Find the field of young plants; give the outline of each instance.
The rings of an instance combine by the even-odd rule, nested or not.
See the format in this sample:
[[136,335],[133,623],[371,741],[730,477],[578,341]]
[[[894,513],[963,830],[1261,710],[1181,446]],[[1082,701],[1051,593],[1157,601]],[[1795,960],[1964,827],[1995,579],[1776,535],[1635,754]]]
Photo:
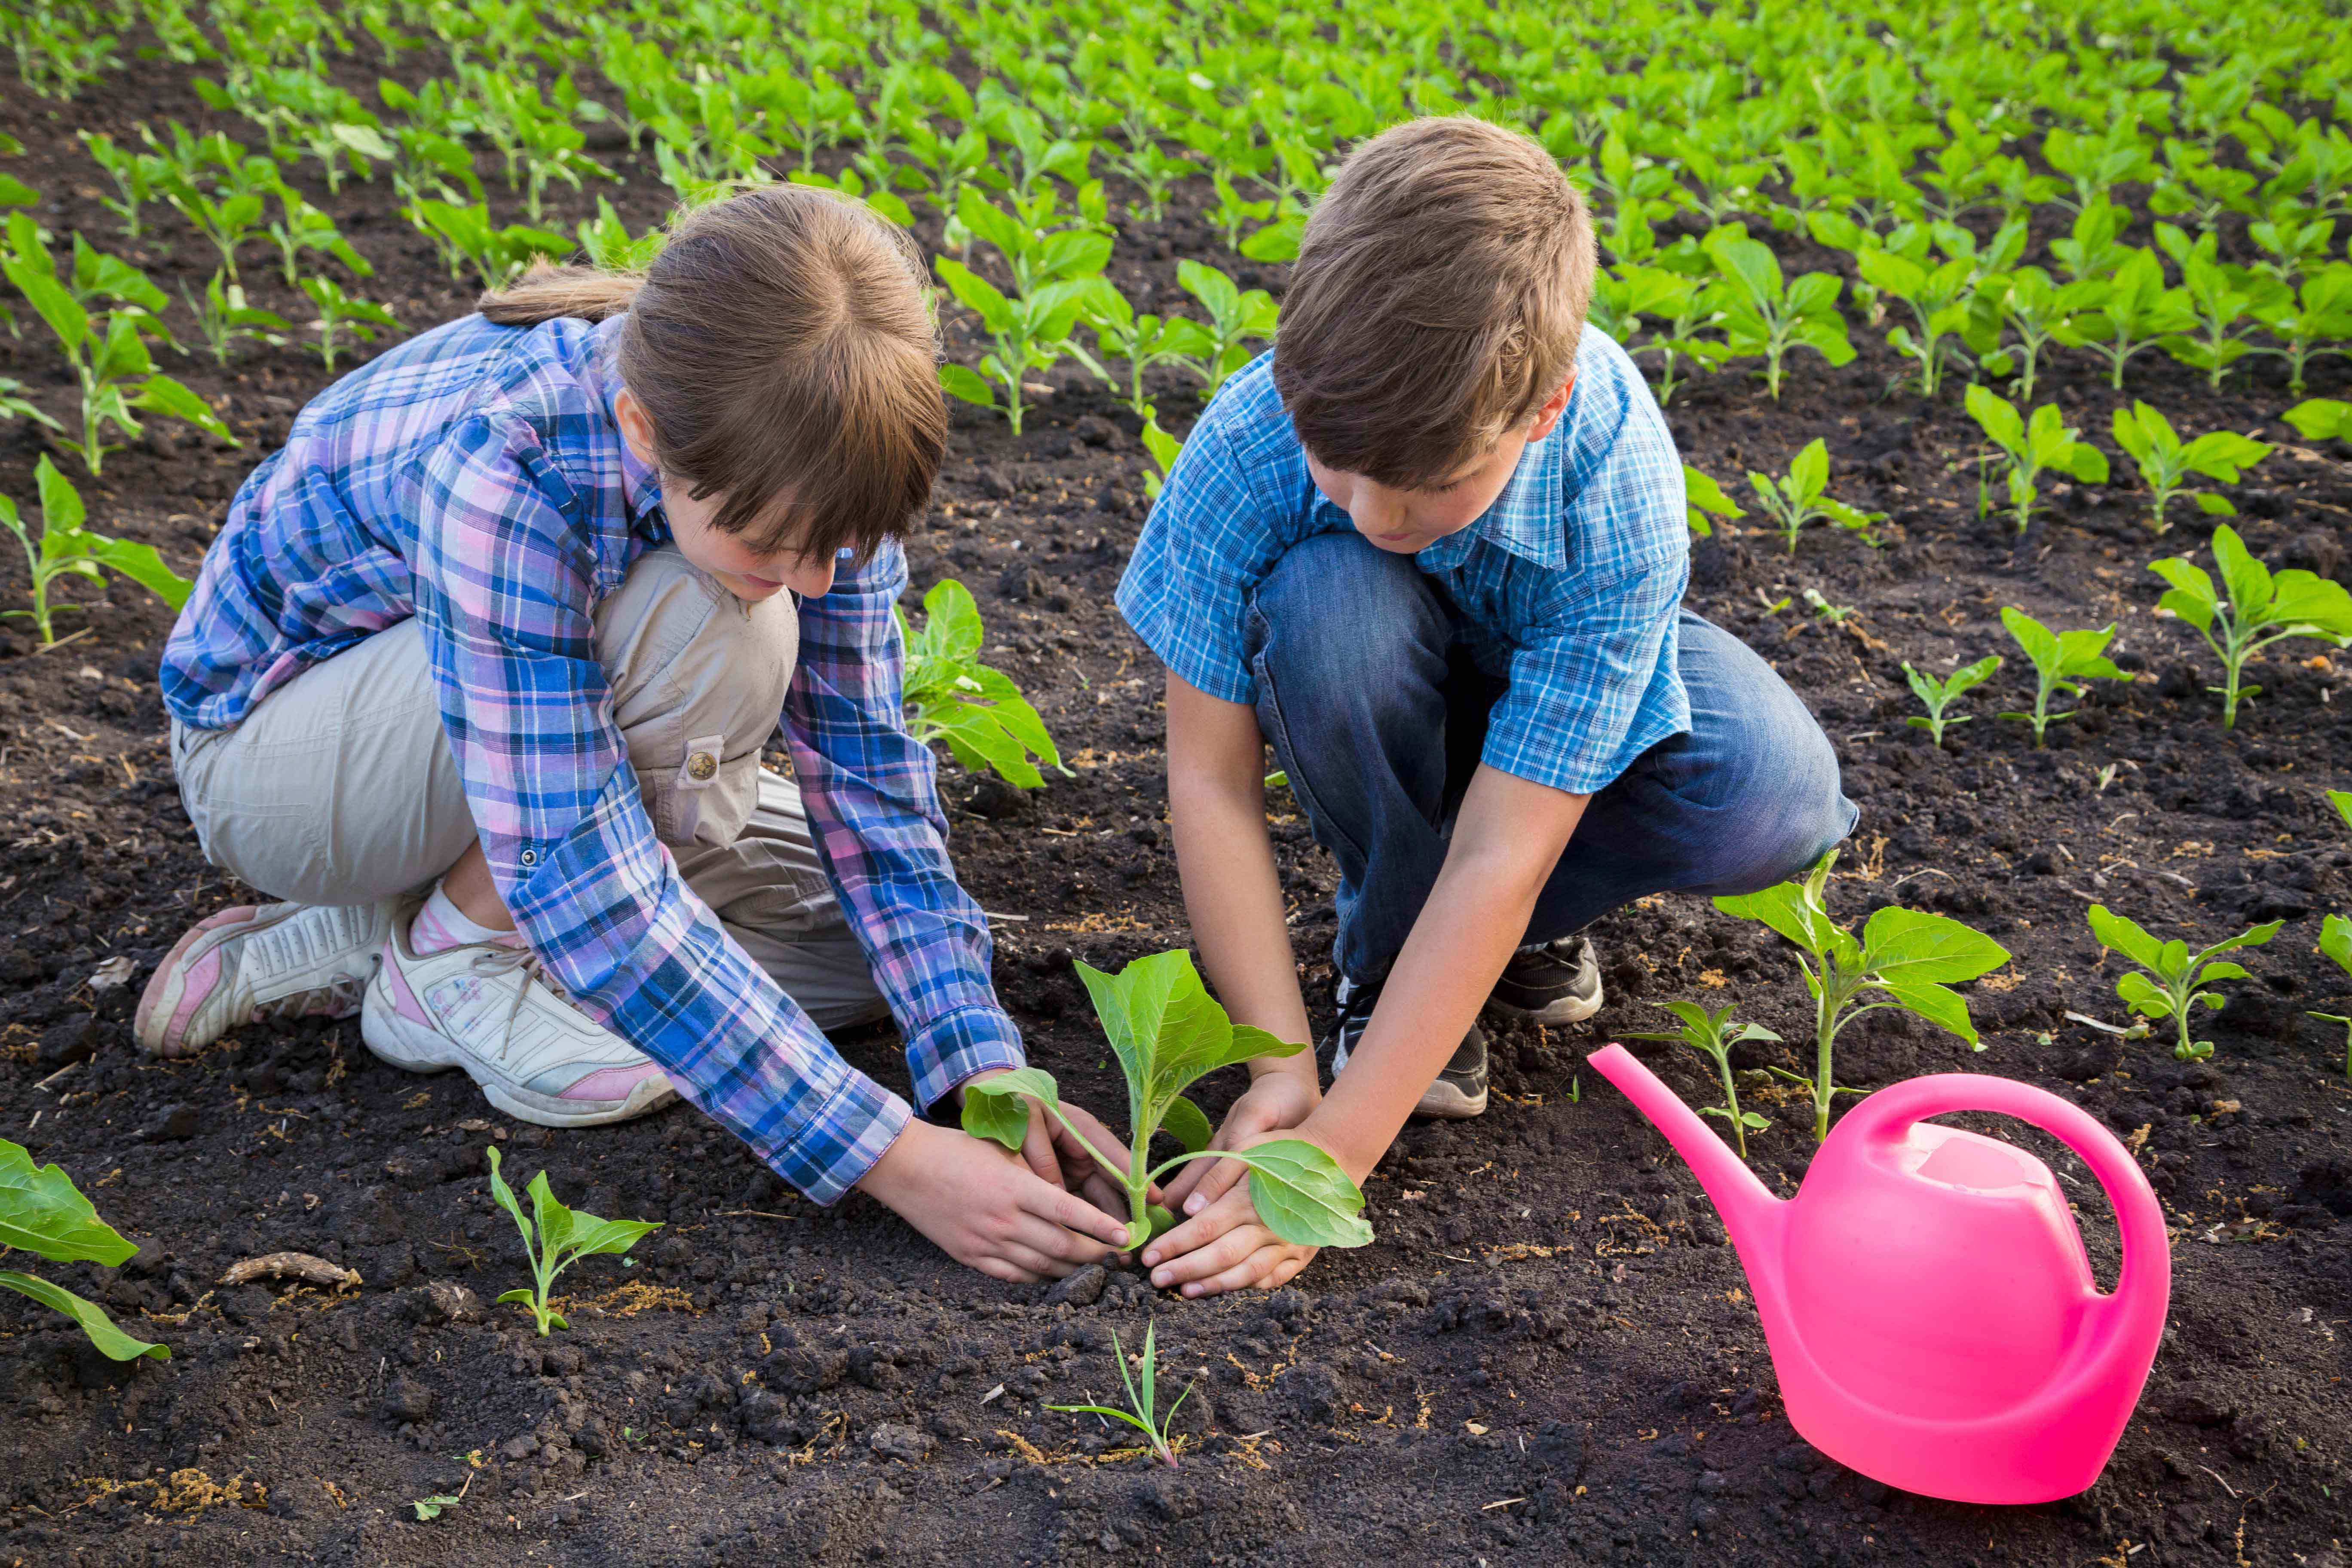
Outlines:
[[[1544,5],[643,0],[12,0],[0,127],[0,1563],[1045,1562],[2327,1565],[2352,1556],[2352,97],[2341,7],[2273,0],[1773,0]],[[253,895],[203,862],[173,786],[155,668],[177,604],[237,484],[336,373],[444,320],[539,256],[642,261],[671,208],[746,177],[835,184],[913,229],[941,283],[955,443],[913,562],[911,715],[939,743],[960,871],[994,919],[998,989],[1063,1095],[1115,1113],[1134,1031],[1113,973],[1189,942],[1166,826],[1159,670],[1110,604],[1149,500],[1206,397],[1272,338],[1304,210],[1350,143],[1404,116],[1461,110],[1527,128],[1591,194],[1605,265],[1593,316],[1645,366],[1692,471],[1693,605],[1771,658],[1825,723],[1862,823],[1814,882],[1750,900],[1647,900],[1595,928],[1610,1004],[1589,1026],[1496,1029],[1494,1104],[1479,1121],[1412,1127],[1363,1191],[1370,1233],[1273,1294],[1186,1302],[1114,1268],[1021,1288],[961,1270],[864,1196],[818,1210],[689,1110],[557,1133],[499,1117],[459,1075],[418,1080],[375,1061],[350,1021],[257,1024],[190,1060],[142,1059],[128,1019],[152,966],[193,920]],[[1837,1088],[1966,1069],[2041,1084],[2103,1120],[2147,1171],[2172,1237],[2172,1311],[2144,1399],[2102,1480],[2067,1502],[2000,1510],[1909,1496],[1828,1462],[1790,1430],[1738,1259],[1681,1161],[1583,1058],[1611,1038],[1675,1030],[1642,1051],[1784,1194],[1801,1179]],[[1266,797],[1311,1000],[1327,1021],[1333,870],[1278,782]],[[1977,979],[1945,988],[1892,977],[1863,924],[1887,909],[1944,916],[1976,931]],[[2067,1184],[2100,1278],[2113,1279],[2116,1227],[2084,1166],[2019,1124],[1970,1118],[2034,1148]],[[882,1030],[843,1044],[886,1083],[902,1071]],[[1144,1106],[1169,1152],[1197,1121],[1170,1100]],[[1213,1121],[1240,1087],[1229,1068],[1189,1090]]]

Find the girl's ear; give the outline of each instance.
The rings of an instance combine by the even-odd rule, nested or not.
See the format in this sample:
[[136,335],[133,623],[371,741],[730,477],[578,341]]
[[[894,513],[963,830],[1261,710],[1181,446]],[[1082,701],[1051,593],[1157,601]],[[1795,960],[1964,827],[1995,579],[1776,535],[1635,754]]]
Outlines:
[[625,385],[615,396],[614,406],[616,421],[625,442],[639,461],[649,467],[658,467],[652,424],[642,405]]

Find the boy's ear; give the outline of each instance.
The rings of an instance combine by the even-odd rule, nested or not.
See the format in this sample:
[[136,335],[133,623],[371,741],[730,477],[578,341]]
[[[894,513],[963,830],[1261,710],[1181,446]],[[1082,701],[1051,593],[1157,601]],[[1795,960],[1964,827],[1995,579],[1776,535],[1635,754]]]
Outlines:
[[1526,438],[1530,443],[1541,440],[1554,429],[1564,414],[1573,389],[1575,378],[1573,371],[1568,380],[1538,411],[1527,432]]

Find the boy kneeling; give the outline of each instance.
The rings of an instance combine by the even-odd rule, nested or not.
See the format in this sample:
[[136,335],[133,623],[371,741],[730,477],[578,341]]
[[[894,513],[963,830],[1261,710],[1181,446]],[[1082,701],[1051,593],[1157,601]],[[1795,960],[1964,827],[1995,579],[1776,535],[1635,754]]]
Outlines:
[[[1679,456],[1647,387],[1618,343],[1585,324],[1596,261],[1587,210],[1549,157],[1527,138],[1471,119],[1432,119],[1398,126],[1355,150],[1307,224],[1275,349],[1226,384],[1189,437],[1120,584],[1119,608],[1167,667],[1169,805],[1188,910],[1205,970],[1234,1017],[1293,1041],[1309,1037],[1263,805],[1263,745],[1270,742],[1318,840],[1338,861],[1338,1019],[1328,1095],[1309,1054],[1252,1062],[1253,1083],[1219,1128],[1217,1148],[1297,1135],[1324,1147],[1360,1184],[1411,1115],[1471,1118],[1486,1104],[1482,1007],[1551,1024],[1585,1019],[1602,1003],[1588,924],[1651,892],[1749,892],[1797,874],[1853,828],[1832,749],[1802,704],[1763,659],[1681,604],[1689,552]],[[1286,1282],[1313,1257],[1260,1225],[1235,1162],[1190,1164],[1169,1194],[1188,1218],[1145,1252],[1155,1282],[1193,1295]]]

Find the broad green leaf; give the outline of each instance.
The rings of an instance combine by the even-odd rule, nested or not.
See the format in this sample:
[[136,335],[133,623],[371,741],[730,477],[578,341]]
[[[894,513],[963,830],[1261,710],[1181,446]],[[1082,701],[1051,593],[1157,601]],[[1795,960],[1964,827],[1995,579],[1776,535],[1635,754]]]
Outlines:
[[2298,568],[2279,573],[2273,581],[2273,597],[2268,620],[2275,626],[2308,626],[2335,637],[2352,637],[2352,595],[2340,584]]
[[1042,1069],[1028,1067],[966,1082],[962,1087],[961,1127],[968,1133],[994,1141],[1018,1152],[1025,1139],[1029,1124],[1028,1107],[1022,1098],[1025,1095],[1047,1103],[1059,1104],[1055,1080]]
[[532,1215],[537,1229],[542,1259],[551,1266],[559,1262],[572,1239],[573,1216],[571,1210],[553,1195],[543,1168],[534,1174],[526,1190],[532,1202]]
[[493,1199],[511,1215],[525,1239],[527,1252],[535,1251],[534,1234],[530,1219],[524,1213],[517,1198],[502,1177],[500,1151],[493,1143],[485,1149],[490,1167],[489,1181]]
[[1712,901],[1718,910],[1734,917],[1759,921],[1808,952],[1819,956],[1830,947],[1832,927],[1824,914],[1809,904],[1802,886],[1786,881],[1752,894],[1717,897]]
[[0,1269],[0,1285],[46,1304],[72,1319],[101,1353],[117,1362],[127,1362],[142,1356],[158,1360],[170,1360],[170,1350],[163,1344],[139,1340],[124,1331],[97,1305],[43,1279],[18,1271]]
[[1303,1140],[1286,1139],[1268,1142],[1223,1156],[1240,1160],[1251,1168],[1250,1191],[1258,1216],[1282,1239],[1299,1245],[1349,1247],[1366,1245],[1374,1238],[1370,1226],[1361,1219],[1362,1194],[1326,1151]]
[[2324,920],[2318,952],[2352,974],[2352,919],[2340,914],[2330,914]]
[[2259,620],[2273,598],[2272,576],[2267,567],[2252,557],[2235,531],[2227,525],[2217,527],[2212,541],[2213,555],[2232,606],[2242,621]]
[[132,400],[137,406],[174,416],[195,425],[231,446],[241,445],[212,407],[192,390],[169,376],[157,374],[147,377]]
[[2000,619],[2039,670],[2054,671],[2062,668],[2061,644],[2057,636],[2036,619],[2013,606],[2003,606]]
[[2200,963],[2221,952],[2265,944],[2273,939],[2283,926],[2284,921],[2276,921],[2255,926],[2205,949],[2198,954],[2196,963]]
[[1176,1137],[1187,1152],[1199,1152],[1208,1148],[1214,1136],[1213,1129],[1204,1112],[1190,1099],[1179,1095],[1169,1102],[1161,1116],[1160,1130]]
[[2307,439],[2319,440],[2329,438],[2352,439],[2352,401],[2319,398],[2307,400],[2285,411],[2282,417]]
[[2021,450],[2024,444],[2024,424],[2015,406],[1979,384],[1973,384],[1968,388],[1965,399],[1967,411],[1996,443],[2013,452]]
[[624,1254],[646,1235],[662,1226],[660,1222],[604,1219],[575,1209],[572,1213],[572,1229],[570,1249],[572,1257]]
[[1923,982],[1886,985],[1884,992],[1889,998],[1919,1017],[1963,1039],[1981,1050],[1982,1047],[1963,997],[1939,984]]
[[2170,994],[2142,973],[2134,971],[2121,975],[2116,982],[2116,993],[2119,998],[2136,1012],[2149,1018],[2162,1018],[2173,1016],[2173,1005]]
[[77,489],[55,466],[46,453],[37,461],[36,471],[37,490],[43,509],[43,527],[45,535],[67,535],[81,531],[86,521],[86,510]]
[[2330,790],[2326,793],[2330,803],[2337,812],[2348,829],[2352,829],[2352,792]]
[[138,1248],[98,1216],[93,1205],[57,1163],[36,1167],[24,1146],[0,1139],[0,1247],[19,1248],[53,1262],[91,1261],[113,1268],[133,1256]]
[[152,546],[139,542],[110,539],[100,542],[92,555],[103,565],[131,578],[153,593],[175,611],[183,608],[193,590],[193,582],[171,571]]
[[1972,980],[2001,966],[2011,954],[1992,939],[1947,916],[1890,906],[1873,913],[1863,930],[1864,966],[1893,986],[1905,987],[1926,984],[1947,984]]
[[2095,939],[2104,946],[2121,953],[2153,972],[2161,972],[2162,953],[2161,944],[2142,928],[2127,918],[2114,913],[2102,905],[2094,904],[2090,909],[2087,917]]

